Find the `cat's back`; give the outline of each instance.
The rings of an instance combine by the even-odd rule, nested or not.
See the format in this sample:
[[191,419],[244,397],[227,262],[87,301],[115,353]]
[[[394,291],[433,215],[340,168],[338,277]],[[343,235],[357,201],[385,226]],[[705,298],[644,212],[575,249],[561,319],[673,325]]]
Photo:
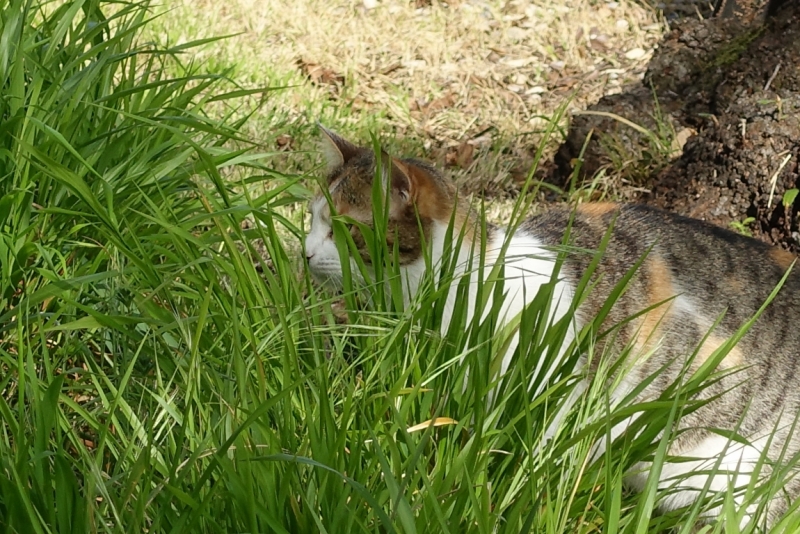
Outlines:
[[[575,209],[565,206],[557,207],[529,219],[520,226],[520,230],[535,236],[549,246],[559,246],[565,242],[565,234],[570,233],[566,244],[578,248],[567,261],[585,263],[599,247],[606,236],[610,233],[603,265],[626,271],[644,257],[644,266],[660,263],[675,277],[699,290],[712,281],[714,287],[727,285],[739,292],[755,290],[765,283],[772,290],[797,258],[789,252],[703,221],[686,217],[641,204],[587,203]],[[800,289],[800,271],[790,274],[786,284]]]
[[[678,330],[685,331],[692,325],[698,337],[724,313],[724,318],[719,326],[719,336],[731,335],[758,310],[794,263],[796,256],[781,249],[705,222],[638,204],[588,203],[577,208],[557,207],[527,220],[518,230],[534,236],[545,244],[558,248],[563,244],[567,244],[563,275],[575,285],[589,267],[594,254],[608,234],[607,245],[594,275],[597,286],[596,295],[589,299],[590,308],[598,308],[615,286],[637,263],[641,262],[624,295],[616,306],[615,319],[620,320],[669,299],[671,308],[666,323],[673,322]],[[780,292],[753,330],[763,345],[800,361],[800,269],[800,265],[792,269]]]

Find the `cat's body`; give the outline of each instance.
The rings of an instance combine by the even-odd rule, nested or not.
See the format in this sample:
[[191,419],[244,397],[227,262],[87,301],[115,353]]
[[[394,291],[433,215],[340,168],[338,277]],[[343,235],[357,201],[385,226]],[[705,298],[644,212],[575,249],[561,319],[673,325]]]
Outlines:
[[[613,307],[604,325],[623,323],[607,352],[613,355],[632,345],[632,355],[648,355],[633,364],[612,397],[625,395],[660,367],[666,368],[641,394],[640,400],[656,397],[677,378],[686,361],[694,355],[691,366],[698,367],[759,309],[796,259],[792,254],[708,224],[639,205],[587,204],[575,210],[559,207],[524,221],[511,237],[503,229],[490,227],[486,237],[485,271],[491,270],[505,239],[510,239],[504,258],[506,295],[501,314],[508,322],[533,300],[540,285],[551,281],[558,247],[570,227],[570,245],[587,251],[596,250],[613,224],[609,242],[592,278],[595,285],[576,312],[575,332],[596,315],[614,287],[639,260],[645,259]],[[800,430],[792,431],[800,406],[800,272],[790,273],[784,287],[743,339],[724,358],[718,368],[738,370],[704,390],[703,397],[721,396],[680,420],[682,431],[670,445],[670,454],[698,459],[692,462],[666,464],[660,476],[661,486],[671,487],[677,475],[711,469],[722,455],[719,469],[739,472],[737,477],[718,475],[711,482],[711,491],[744,485],[765,448],[768,459],[790,458],[800,450]],[[471,213],[456,206],[456,187],[429,166],[413,160],[399,160],[385,157],[385,186],[390,196],[389,245],[396,239],[408,302],[413,296],[426,267],[422,249],[427,246],[434,264],[441,257],[448,224],[454,211],[456,233],[463,231],[464,238],[457,262],[477,286],[477,271],[465,269],[479,248],[479,230]],[[329,191],[335,210],[366,224],[371,224],[371,195],[375,164],[372,150],[357,147],[326,131],[324,140],[330,166]],[[312,202],[313,223],[305,246],[311,270],[320,278],[340,278],[341,267],[330,229],[330,210],[324,196]],[[566,254],[554,293],[553,320],[567,313],[577,286],[593,259],[590,253]],[[669,509],[691,504],[709,479],[699,474],[680,480],[680,488],[660,504]],[[800,483],[796,477],[785,486],[785,497],[774,500],[768,508],[771,521],[800,495]],[[743,446],[708,430],[735,429],[751,443]],[[626,477],[631,486],[642,489],[647,478],[647,465]],[[369,261],[361,234],[354,228],[351,232],[365,260]],[[598,361],[589,360],[584,370],[592,377]],[[442,332],[446,332],[451,312],[446,310]],[[620,434],[626,425],[620,424],[611,433]],[[508,366],[509,350],[502,371]]]

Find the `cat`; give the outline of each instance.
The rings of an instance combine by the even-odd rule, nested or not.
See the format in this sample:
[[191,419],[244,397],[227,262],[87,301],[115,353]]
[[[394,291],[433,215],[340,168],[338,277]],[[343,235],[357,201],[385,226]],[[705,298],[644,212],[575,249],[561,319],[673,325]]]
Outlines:
[[[500,314],[508,322],[534,298],[539,287],[552,279],[558,247],[570,227],[569,245],[585,250],[597,250],[607,233],[611,232],[601,260],[592,274],[594,286],[575,311],[575,328],[565,342],[599,311],[617,283],[641,260],[628,285],[609,313],[606,324],[620,324],[611,353],[626,346],[650,356],[634,363],[611,396],[619,399],[657,370],[664,369],[638,396],[638,400],[653,399],[678,378],[684,362],[693,354],[693,367],[701,365],[756,313],[795,262],[794,254],[707,223],[637,204],[587,203],[574,208],[556,207],[523,221],[510,236],[500,227],[485,225],[485,270],[500,260],[504,263],[505,295]],[[762,454],[772,460],[792,457],[800,451],[800,428],[795,433],[793,424],[800,411],[800,271],[790,271],[779,293],[741,340],[723,358],[716,369],[733,371],[703,390],[703,397],[720,397],[681,418],[681,431],[670,444],[669,454],[694,460],[665,464],[659,477],[659,487],[674,490],[658,504],[665,511],[692,505],[708,481],[712,492],[745,485]],[[383,187],[389,198],[387,246],[397,248],[406,302],[411,302],[429,265],[435,268],[444,251],[448,225],[463,236],[456,263],[463,270],[455,276],[477,277],[475,270],[466,269],[482,238],[477,214],[458,200],[456,185],[429,164],[413,159],[397,159],[382,153]],[[312,223],[304,245],[309,271],[318,279],[341,285],[342,267],[332,233],[331,210],[367,225],[372,225],[372,188],[377,160],[372,149],[360,147],[322,127],[322,150],[328,166],[327,186],[330,203],[321,193],[310,204]],[[568,313],[576,289],[593,256],[589,254],[565,254],[553,293],[551,312],[554,322]],[[800,478],[788,479],[783,493],[768,504],[765,522],[771,526],[800,494]],[[626,485],[641,491],[649,475],[644,463],[626,475]],[[370,264],[369,251],[356,224],[349,230],[364,262]],[[586,387],[586,377],[562,408],[548,431],[550,437],[563,414]],[[441,332],[447,333],[456,286],[451,284]],[[748,444],[731,441],[708,429],[737,430]],[[580,365],[588,378],[596,371],[597,361],[582,359]],[[697,472],[712,469],[717,461],[721,472],[713,476]],[[506,372],[516,336],[500,370]],[[625,429],[624,422],[611,430],[615,437]],[[500,250],[506,240],[509,246],[501,260]],[[711,520],[718,511],[711,510],[706,516]]]

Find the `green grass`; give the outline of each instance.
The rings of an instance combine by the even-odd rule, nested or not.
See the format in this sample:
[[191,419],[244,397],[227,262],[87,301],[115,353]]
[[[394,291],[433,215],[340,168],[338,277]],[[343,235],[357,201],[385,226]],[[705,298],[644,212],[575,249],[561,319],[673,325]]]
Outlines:
[[[589,327],[543,394],[531,399],[527,392],[536,360],[554,357],[567,331],[568,318],[555,325],[546,324],[546,291],[518,320],[523,339],[510,374],[497,384],[490,374],[505,341],[492,333],[497,310],[469,324],[458,314],[447,337],[436,336],[443,305],[437,280],[431,280],[413,307],[404,310],[397,289],[387,294],[382,287],[397,274],[392,252],[380,248],[382,226],[376,224],[377,285],[345,293],[350,320],[338,324],[332,309],[334,298],[315,288],[304,274],[298,253],[303,228],[284,213],[307,196],[309,180],[272,171],[275,155],[260,153],[238,133],[254,96],[269,98],[268,90],[242,90],[223,73],[204,74],[180,56],[202,42],[162,49],[138,38],[148,22],[147,4],[92,0],[55,4],[13,0],[0,10],[0,417],[0,524],[6,532],[537,532],[688,532],[703,503],[686,512],[657,515],[653,508],[663,495],[652,482],[641,496],[624,490],[620,475],[643,458],[663,463],[670,431],[679,416],[697,405],[688,398],[711,376],[709,367],[669,389],[660,400],[636,407],[629,399],[611,408],[603,382],[598,379],[570,414],[554,441],[541,443],[547,422],[577,382],[569,369],[580,353],[593,354],[595,332]],[[644,414],[599,462],[588,462],[591,445],[613,424],[635,413]],[[740,512],[725,491],[717,497],[732,518]],[[738,532],[735,521],[708,527],[708,532]],[[795,532],[800,522],[790,516],[777,532]],[[484,293],[503,290],[500,279],[483,287]],[[247,217],[260,222],[252,230],[241,229]],[[517,205],[519,217],[528,209],[524,194]],[[775,474],[764,491],[780,491]],[[758,498],[758,488],[748,488],[748,499]]]

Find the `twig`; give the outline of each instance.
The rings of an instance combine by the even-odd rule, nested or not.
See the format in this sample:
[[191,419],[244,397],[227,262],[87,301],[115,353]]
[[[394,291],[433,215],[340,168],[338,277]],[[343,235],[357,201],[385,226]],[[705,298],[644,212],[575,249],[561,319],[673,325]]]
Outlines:
[[778,169],[774,174],[771,179],[771,189],[769,198],[768,203],[768,210],[771,209],[771,206],[774,193],[776,187],[777,179],[780,174],[787,164],[792,157],[792,154],[788,154],[783,160],[780,165]]
[[767,91],[771,85],[778,73],[781,67],[781,62],[779,62],[776,66],[772,74],[766,83],[763,91]]

